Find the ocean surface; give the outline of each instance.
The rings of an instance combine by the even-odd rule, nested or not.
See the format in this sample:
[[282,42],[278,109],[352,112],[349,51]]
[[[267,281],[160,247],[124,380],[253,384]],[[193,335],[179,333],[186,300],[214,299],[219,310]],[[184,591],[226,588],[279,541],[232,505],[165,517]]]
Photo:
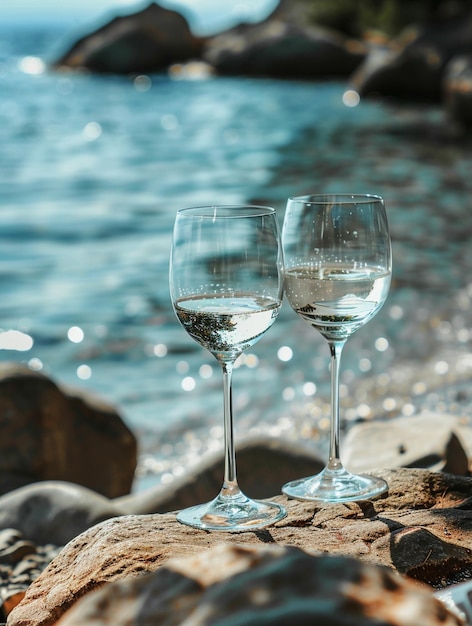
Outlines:
[[[218,364],[184,332],[173,313],[168,291],[168,258],[175,211],[180,207],[207,204],[254,203],[274,205],[282,222],[287,196],[328,191],[377,193],[385,198],[392,233],[394,272],[390,296],[379,314],[349,340],[344,351],[341,377],[342,406],[345,430],[358,421],[412,415],[425,409],[472,419],[472,138],[450,125],[442,108],[365,100],[354,106],[345,106],[343,82],[295,82],[241,78],[175,79],[163,74],[133,78],[50,72],[46,64],[75,39],[61,28],[31,27],[0,29],[0,360],[22,362],[60,383],[88,389],[113,403],[138,438],[140,455],[135,490],[173,480],[209,451],[222,446],[222,382]],[[329,351],[325,340],[293,313],[287,302],[273,328],[237,363],[233,393],[237,438],[264,433],[304,443],[325,455],[329,422]]]

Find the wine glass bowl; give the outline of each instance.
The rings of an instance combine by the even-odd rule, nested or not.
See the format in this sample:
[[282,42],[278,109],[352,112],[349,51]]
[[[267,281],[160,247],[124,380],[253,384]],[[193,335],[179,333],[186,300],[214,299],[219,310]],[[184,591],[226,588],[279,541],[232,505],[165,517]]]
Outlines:
[[254,530],[276,522],[285,516],[284,508],[273,502],[252,500],[241,491],[237,483],[232,405],[232,372],[234,363],[238,357],[261,338],[276,319],[282,303],[283,293],[283,255],[275,210],[269,207],[237,206],[194,207],[178,210],[175,220],[171,253],[169,278],[172,303],[177,317],[187,333],[215,357],[223,370],[225,467],[222,489],[213,501],[179,511],[177,518],[180,522],[200,529],[237,531]]
[[371,476],[355,476],[343,467],[340,457],[339,374],[340,359],[345,342],[357,330],[368,322],[379,310],[387,298],[391,279],[391,247],[387,218],[383,200],[380,196],[355,194],[324,194],[295,197],[288,199],[282,232],[282,238],[285,262],[285,294],[295,312],[318,331],[327,340],[331,355],[331,416],[329,461],[323,471],[318,475],[293,481],[283,486],[282,490],[288,496],[300,499],[342,502],[376,497],[388,489],[384,480]]

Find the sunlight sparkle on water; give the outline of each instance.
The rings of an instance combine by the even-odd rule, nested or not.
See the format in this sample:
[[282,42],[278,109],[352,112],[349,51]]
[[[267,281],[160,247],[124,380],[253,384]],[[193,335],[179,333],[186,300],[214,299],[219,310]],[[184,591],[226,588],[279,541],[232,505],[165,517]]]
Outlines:
[[213,374],[213,370],[212,366],[208,364],[203,364],[199,369],[199,374],[201,378],[206,379],[211,378]]
[[397,402],[394,398],[388,397],[390,398],[385,398],[382,404],[384,410],[388,412],[393,411],[397,408]]
[[43,367],[43,365],[42,361],[38,358],[34,357],[28,361],[28,367],[32,370],[36,371],[40,371]]
[[447,373],[449,370],[449,366],[447,362],[445,361],[439,361],[435,363],[434,368],[435,373],[439,375],[443,375]]
[[391,319],[394,320],[398,320],[402,319],[404,315],[404,311],[402,307],[398,305],[394,305],[390,307],[389,314]]
[[180,360],[176,365],[176,369],[177,373],[181,375],[185,375],[189,370],[189,363],[184,360]]
[[303,392],[305,396],[311,396],[315,395],[316,391],[317,388],[315,383],[311,382],[306,382],[303,386]]
[[77,326],[73,326],[68,329],[67,335],[69,340],[73,343],[79,343],[83,341],[84,337],[84,332],[81,328]]
[[34,75],[38,75],[43,74],[46,68],[45,64],[41,58],[33,56],[26,56],[19,61],[19,69],[26,74]]
[[360,102],[360,97],[359,93],[354,90],[351,89],[344,92],[342,99],[344,105],[348,107],[356,107]]
[[99,138],[102,133],[102,129],[101,125],[97,122],[90,122],[86,124],[83,130],[83,134],[85,138],[89,141],[93,141]]
[[27,351],[31,349],[33,345],[33,338],[29,335],[20,331],[14,330],[7,330],[9,331],[0,332],[0,349],[23,351]]
[[182,389],[185,391],[192,391],[196,386],[196,382],[194,378],[193,377],[187,376],[182,380],[181,385]]
[[82,380],[86,380],[90,379],[92,375],[92,372],[91,367],[85,364],[81,364],[77,369],[77,377],[81,379]]
[[379,352],[383,352],[387,350],[389,347],[389,341],[385,338],[383,337],[379,337],[375,342],[375,347]]
[[359,416],[363,418],[367,418],[372,415],[371,414],[371,409],[369,405],[365,404],[362,404],[357,407],[357,412]]
[[133,84],[135,89],[139,92],[145,93],[151,89],[152,85],[152,81],[150,77],[146,75],[139,75],[134,79]]
[[277,356],[279,360],[283,362],[287,362],[291,360],[293,356],[293,350],[288,346],[281,346],[277,352]]
[[168,349],[166,345],[161,343],[162,344],[158,344],[153,347],[153,354],[157,357],[161,358],[167,355]]
[[282,399],[288,402],[291,401],[295,398],[295,391],[293,387],[287,387],[282,391]]
[[251,369],[258,367],[259,361],[257,355],[250,353],[242,353],[236,360],[234,364],[234,369],[238,369],[240,367],[245,366]]

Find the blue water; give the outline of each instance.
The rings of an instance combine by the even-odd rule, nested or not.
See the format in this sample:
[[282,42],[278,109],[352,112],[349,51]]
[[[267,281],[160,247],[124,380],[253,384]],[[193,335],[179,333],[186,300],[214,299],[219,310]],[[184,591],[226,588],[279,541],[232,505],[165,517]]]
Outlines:
[[[39,59],[50,60],[67,42],[67,32],[51,29],[9,30],[0,31],[0,317],[2,330],[19,332],[0,334],[0,359],[23,362],[58,381],[94,391],[113,403],[138,437],[141,453],[136,489],[171,479],[207,451],[221,445],[222,427],[221,377],[216,362],[181,329],[171,308],[167,281],[169,246],[175,211],[182,206],[255,202],[274,205],[281,220],[288,195],[324,191],[372,192],[385,196],[393,238],[394,278],[388,302],[374,320],[352,337],[345,350],[342,377],[345,422],[413,414],[425,408],[472,417],[470,383],[472,376],[472,141],[449,125],[441,108],[404,106],[367,100],[352,108],[343,105],[343,82],[304,83],[241,78],[171,79],[166,75],[132,78],[42,71]],[[323,450],[327,442],[329,354],[325,341],[296,317],[287,303],[275,325],[241,362],[234,375],[234,401],[238,436],[261,432],[297,439]]]

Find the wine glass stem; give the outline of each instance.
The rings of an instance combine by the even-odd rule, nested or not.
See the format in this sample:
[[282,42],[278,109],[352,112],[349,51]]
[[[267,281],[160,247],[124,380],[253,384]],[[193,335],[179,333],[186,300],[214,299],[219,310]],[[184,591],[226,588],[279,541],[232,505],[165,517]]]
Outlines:
[[224,437],[225,459],[224,481],[222,489],[220,493],[220,497],[231,497],[239,494],[240,490],[237,483],[236,470],[233,415],[232,404],[232,383],[233,361],[226,361],[221,363],[223,372],[224,413]]
[[330,341],[329,344],[331,355],[331,420],[329,460],[327,466],[328,470],[336,471],[342,469],[342,464],[340,458],[340,423],[339,400],[339,373],[341,356],[345,341]]

